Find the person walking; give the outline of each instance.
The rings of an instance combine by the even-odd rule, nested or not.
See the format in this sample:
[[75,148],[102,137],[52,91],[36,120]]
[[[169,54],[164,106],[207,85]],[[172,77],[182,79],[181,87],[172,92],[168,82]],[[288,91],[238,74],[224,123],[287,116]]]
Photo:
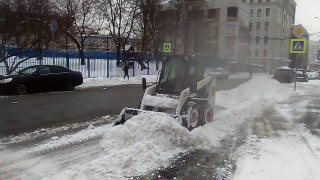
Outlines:
[[127,62],[125,62],[124,65],[123,69],[124,71],[124,79],[127,77],[129,81],[129,66]]

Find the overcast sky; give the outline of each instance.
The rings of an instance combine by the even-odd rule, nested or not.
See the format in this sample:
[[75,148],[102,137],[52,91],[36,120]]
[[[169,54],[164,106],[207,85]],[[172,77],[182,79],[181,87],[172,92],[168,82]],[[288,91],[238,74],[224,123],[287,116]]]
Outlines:
[[[313,18],[316,17],[320,17],[320,0],[296,0],[297,5],[296,18],[296,24],[301,24],[307,29],[310,34],[320,32],[320,19]],[[320,38],[320,34],[316,35],[318,36],[313,36],[309,37],[313,40],[317,40],[317,42]]]

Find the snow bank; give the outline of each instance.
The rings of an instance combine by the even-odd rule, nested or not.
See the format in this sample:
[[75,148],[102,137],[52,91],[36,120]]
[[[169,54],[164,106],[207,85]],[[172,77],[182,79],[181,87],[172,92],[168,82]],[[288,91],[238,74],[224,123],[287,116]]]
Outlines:
[[[314,180],[320,179],[320,170],[319,172],[320,164],[320,140],[314,137],[312,138],[313,142],[306,142],[294,132],[283,133],[282,137],[274,139],[263,139],[258,141],[254,141],[247,146],[251,146],[246,151],[247,156],[245,156],[238,161],[240,162],[237,166],[237,170],[235,174],[234,180],[248,180],[252,179],[267,180],[282,180],[286,179],[295,180],[299,180],[303,179]],[[255,148],[258,152],[252,152]]]
[[267,76],[258,76],[243,84],[236,88],[229,91],[225,91],[217,92],[216,99],[216,104],[220,106],[227,107],[232,107],[247,106],[248,104],[252,104],[262,100],[271,102],[275,102],[280,101],[288,97],[294,93],[292,89],[284,84],[282,84],[275,80]]
[[208,149],[209,142],[204,138],[196,136],[191,133],[185,128],[180,125],[176,120],[167,115],[161,115],[161,116],[150,113],[142,113],[129,120],[123,125],[116,126],[104,134],[104,138],[101,142],[101,146],[105,149],[106,155],[77,168],[68,170],[51,178],[54,179],[76,179],[80,177],[84,179],[126,179],[126,177],[130,177],[146,173],[149,170],[167,164],[169,159],[174,157],[178,153],[197,148],[198,149]]
[[147,83],[152,83],[156,82],[157,78],[157,76],[155,75],[145,75],[143,76],[138,76],[130,77],[129,80],[122,77],[104,78],[92,78],[84,79],[84,81],[82,85],[80,86],[77,87],[84,89],[82,88],[97,87],[103,87],[121,85],[134,85],[141,84],[142,82],[142,78],[145,77],[147,81]]
[[171,98],[163,97],[159,97],[155,96],[145,95],[143,99],[143,104],[147,106],[157,107],[164,108],[175,108],[177,106],[178,102],[178,100]]

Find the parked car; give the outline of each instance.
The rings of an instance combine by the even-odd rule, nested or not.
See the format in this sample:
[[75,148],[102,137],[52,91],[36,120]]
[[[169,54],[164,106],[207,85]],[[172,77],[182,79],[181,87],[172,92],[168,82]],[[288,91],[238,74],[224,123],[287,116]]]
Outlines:
[[308,73],[303,69],[298,69],[296,73],[296,77],[297,81],[302,82],[308,82],[309,78]]
[[218,79],[228,79],[229,77],[229,73],[230,75],[229,71],[225,70],[227,69],[221,68],[216,68],[214,69],[209,73],[213,75]]
[[294,70],[288,67],[280,67],[282,68],[278,68],[274,74],[273,78],[275,79],[281,83],[292,83],[294,80],[295,75]]
[[318,79],[320,78],[319,75],[319,71],[315,70],[308,70],[307,74],[308,73],[309,80]]
[[16,73],[16,74],[0,76],[0,90],[9,92],[11,93],[20,94],[20,95],[30,91],[49,90],[63,88],[69,91],[73,91],[75,87],[83,83],[83,78],[81,72],[73,71],[67,68],[61,66],[43,65],[39,65],[35,66],[31,66],[21,70]]

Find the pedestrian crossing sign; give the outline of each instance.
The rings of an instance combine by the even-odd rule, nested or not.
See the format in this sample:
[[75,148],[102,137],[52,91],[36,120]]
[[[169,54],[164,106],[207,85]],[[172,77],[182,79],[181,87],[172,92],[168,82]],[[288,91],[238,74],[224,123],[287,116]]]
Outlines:
[[163,52],[168,53],[172,52],[171,51],[171,43],[164,43],[163,50]]
[[290,48],[290,53],[293,54],[305,54],[307,49],[307,40],[305,39],[291,39]]

